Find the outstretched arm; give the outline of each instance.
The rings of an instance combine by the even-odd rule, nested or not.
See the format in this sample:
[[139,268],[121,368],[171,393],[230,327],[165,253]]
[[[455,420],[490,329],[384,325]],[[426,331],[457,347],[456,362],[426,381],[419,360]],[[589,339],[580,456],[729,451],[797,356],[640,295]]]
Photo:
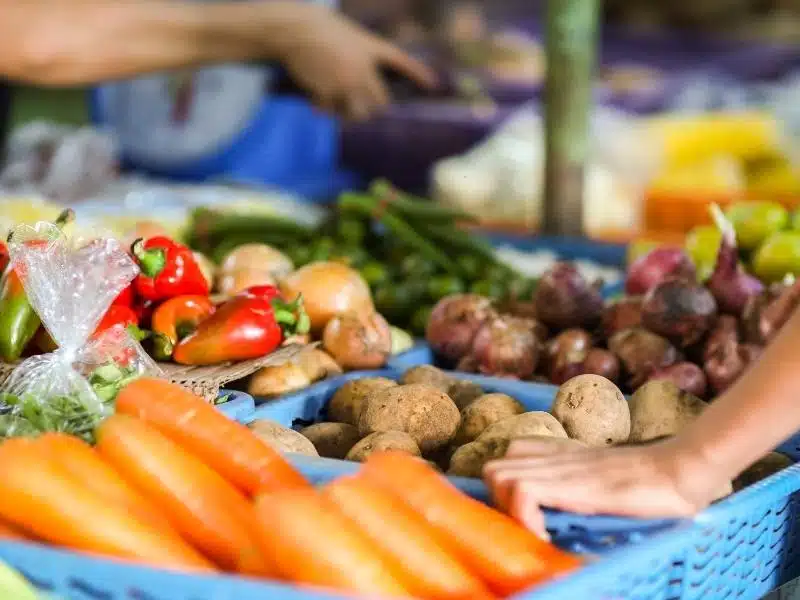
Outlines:
[[107,79],[121,78],[149,72],[198,65],[202,63],[259,58],[277,58],[282,29],[298,7],[294,2],[251,2],[218,4],[175,0],[142,0],[121,2],[117,0],[26,0],[0,0],[0,73],[10,78],[42,85],[66,85],[91,83]]
[[690,516],[716,499],[720,487],[800,429],[800,313],[798,309],[766,349],[759,360],[727,391],[707,408],[700,417],[674,438],[647,446],[554,453],[551,446],[525,440],[513,444],[507,457],[487,465],[485,477],[498,502],[534,529],[544,530],[539,506],[589,513],[600,513],[647,517]]
[[428,87],[434,84],[433,72],[401,50],[323,6],[292,0],[227,2],[222,4],[180,0],[0,0],[0,76],[41,85],[78,85],[154,72],[221,62],[258,60],[281,61],[297,82],[306,87],[316,102],[324,108],[341,110],[353,118],[365,117],[388,102],[390,97],[378,69],[384,65]]

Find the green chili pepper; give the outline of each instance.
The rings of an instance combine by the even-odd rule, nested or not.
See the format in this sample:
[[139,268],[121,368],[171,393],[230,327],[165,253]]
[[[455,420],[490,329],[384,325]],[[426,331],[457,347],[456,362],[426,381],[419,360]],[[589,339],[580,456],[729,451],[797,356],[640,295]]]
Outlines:
[[[7,268],[0,282],[0,358],[7,362],[15,362],[20,358],[26,347],[33,338],[41,324],[41,320],[31,305],[25,292],[17,267]],[[62,227],[74,217],[74,213],[70,210],[64,210],[55,222],[57,226]],[[47,241],[39,240],[32,240],[25,243],[33,247],[39,245],[46,245]]]
[[380,201],[384,202],[405,219],[429,223],[432,222],[449,224],[458,221],[477,221],[476,217],[462,210],[439,204],[419,198],[413,196],[396,189],[387,180],[377,180],[370,185],[369,192]]

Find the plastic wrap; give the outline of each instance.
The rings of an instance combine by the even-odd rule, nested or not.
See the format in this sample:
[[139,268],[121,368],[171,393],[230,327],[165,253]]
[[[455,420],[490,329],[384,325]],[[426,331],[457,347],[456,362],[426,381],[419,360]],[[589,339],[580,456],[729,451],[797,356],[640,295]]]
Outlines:
[[[158,367],[121,324],[98,333],[96,329],[112,302],[138,273],[138,268],[118,242],[112,239],[69,239],[56,225],[42,222],[34,226],[20,225],[13,230],[8,244],[13,267],[19,274],[29,301],[59,349],[54,352],[27,358],[17,366],[3,385],[6,412],[23,417],[18,421],[6,419],[2,425],[25,426],[34,412],[38,417],[38,428],[51,428],[40,417],[50,409],[56,413],[73,418],[89,428],[109,411],[109,401],[126,381],[141,375],[158,373]],[[51,426],[55,428],[72,428],[67,418]]]
[[56,200],[68,202],[87,197],[109,183],[117,174],[117,147],[114,138],[105,132],[90,127],[72,128],[45,122],[34,122],[17,129],[10,138],[7,149],[7,164],[0,174],[0,188],[8,192],[40,194]]

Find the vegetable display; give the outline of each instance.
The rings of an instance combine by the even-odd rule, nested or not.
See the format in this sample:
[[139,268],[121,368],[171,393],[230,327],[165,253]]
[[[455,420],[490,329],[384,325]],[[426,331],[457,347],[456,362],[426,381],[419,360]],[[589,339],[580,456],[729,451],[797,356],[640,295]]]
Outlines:
[[[95,447],[65,433],[4,440],[0,445],[0,524],[7,524],[5,538],[21,538],[97,555],[179,571],[209,573],[222,571],[350,592],[380,593],[423,598],[496,598],[554,578],[579,567],[582,561],[542,540],[510,518],[485,505],[469,499],[419,459],[389,452],[372,454],[362,472],[316,489],[277,451],[252,430],[231,420],[199,397],[165,380],[141,377],[124,387],[117,398],[117,412],[97,425]],[[489,548],[485,542],[488,531],[503,533]],[[440,506],[448,506],[451,516],[442,521]],[[386,467],[400,479],[386,480]]]
[[532,295],[507,304],[472,294],[453,294],[439,301],[431,313],[425,336],[442,365],[460,370],[560,385],[580,374],[602,375],[630,394],[649,380],[668,380],[700,398],[711,398],[723,392],[754,362],[800,301],[800,285],[792,280],[765,285],[747,271],[741,261],[734,226],[715,206],[711,209],[721,234],[712,271],[697,270],[688,254],[679,248],[656,248],[632,261],[626,283],[627,296],[604,302],[593,283],[585,280],[570,264],[561,263],[542,276]]
[[[474,219],[462,211],[433,203],[406,194],[384,181],[375,181],[365,193],[348,192],[341,195],[327,220],[317,229],[306,228],[273,217],[231,218],[207,209],[195,211],[187,238],[192,247],[211,256],[227,272],[265,273],[271,280],[280,279],[283,292],[292,298],[301,291],[315,332],[321,332],[328,320],[338,313],[373,307],[391,323],[422,335],[432,306],[441,298],[453,293],[470,291],[497,299],[508,299],[529,294],[536,280],[506,265],[487,242],[465,229]],[[340,270],[331,263],[346,264],[361,275],[356,281],[351,270]],[[286,258],[276,259],[275,249],[282,251]],[[298,268],[295,273],[287,273],[293,266]]]

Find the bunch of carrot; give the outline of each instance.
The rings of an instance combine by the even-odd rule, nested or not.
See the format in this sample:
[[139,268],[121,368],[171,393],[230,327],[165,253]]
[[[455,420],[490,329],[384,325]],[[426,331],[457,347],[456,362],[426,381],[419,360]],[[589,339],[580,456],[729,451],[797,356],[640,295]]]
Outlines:
[[212,572],[224,571],[381,596],[409,596],[444,600],[494,598],[520,590],[578,567],[579,560],[540,539],[503,514],[464,495],[419,459],[398,453],[382,453],[371,458],[357,475],[342,478],[316,490],[285,458],[242,425],[232,421],[198,397],[167,381],[143,378],[130,383],[117,397],[117,412],[98,427],[95,448],[75,437],[52,432],[33,439],[16,438],[0,443],[0,538],[46,542],[88,553],[183,571]]

